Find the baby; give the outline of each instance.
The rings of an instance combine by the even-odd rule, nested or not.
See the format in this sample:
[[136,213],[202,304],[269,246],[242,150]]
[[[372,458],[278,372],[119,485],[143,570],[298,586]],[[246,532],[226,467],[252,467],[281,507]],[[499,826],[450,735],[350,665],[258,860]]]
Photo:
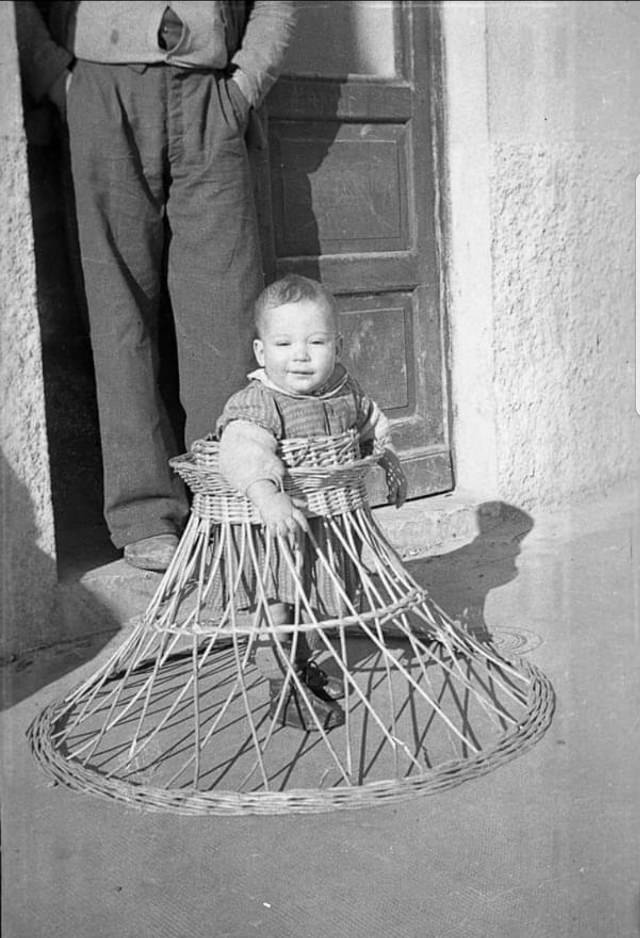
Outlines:
[[[256,507],[265,527],[274,535],[283,535],[304,545],[310,527],[320,545],[331,536],[317,518],[307,518],[300,505],[281,489],[286,467],[276,453],[279,439],[337,435],[354,428],[362,444],[372,443],[382,452],[390,499],[399,507],[406,495],[406,482],[391,441],[388,421],[374,401],[368,398],[339,361],[342,349],[342,338],[338,332],[334,297],[319,283],[303,276],[289,275],[265,288],[255,303],[255,328],[254,353],[260,368],[249,375],[249,385],[230,398],[217,425],[220,472],[232,487],[244,493]],[[330,679],[313,661],[313,652],[302,631],[296,643],[296,670],[312,691],[318,692],[318,713],[323,716],[327,697],[339,696],[343,687],[333,687]],[[305,592],[321,617],[340,616],[344,610],[336,607],[335,587],[323,589],[323,572],[306,549],[304,569]],[[274,569],[268,593],[270,618],[277,625],[292,622],[293,586],[283,570]],[[256,664],[270,681],[283,676],[276,651],[269,641],[257,644]],[[346,594],[353,597],[357,589],[357,572],[338,544],[332,544],[331,556],[342,556],[340,573]]]

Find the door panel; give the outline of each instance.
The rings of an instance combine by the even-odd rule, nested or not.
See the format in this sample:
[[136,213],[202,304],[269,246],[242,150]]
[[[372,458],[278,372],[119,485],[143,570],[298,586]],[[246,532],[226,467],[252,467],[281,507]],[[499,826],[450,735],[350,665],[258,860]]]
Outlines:
[[[279,257],[298,256],[334,255],[375,252],[406,251],[409,247],[409,234],[404,194],[407,190],[407,144],[405,128],[401,126],[355,123],[343,124],[335,134],[320,122],[274,121],[272,128],[272,185],[276,249]],[[308,202],[313,206],[313,225],[308,222]]]
[[[298,29],[285,72],[268,97],[268,147],[262,203],[267,268],[271,277],[293,271],[322,280],[337,297],[341,330],[345,338],[345,364],[390,418],[394,437],[409,478],[411,498],[452,488],[452,468],[449,448],[443,335],[434,213],[434,173],[428,89],[428,4],[404,2],[314,2],[300,4]],[[385,501],[380,474],[371,487],[374,503]]]

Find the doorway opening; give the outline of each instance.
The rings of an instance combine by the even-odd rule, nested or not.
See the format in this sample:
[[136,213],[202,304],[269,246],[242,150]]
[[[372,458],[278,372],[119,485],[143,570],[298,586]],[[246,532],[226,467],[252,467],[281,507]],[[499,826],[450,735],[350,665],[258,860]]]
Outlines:
[[[445,492],[453,488],[444,313],[440,289],[435,147],[430,103],[436,5],[404,0],[300,2],[298,30],[282,76],[268,95],[265,128],[266,148],[253,155],[265,270],[270,280],[291,270],[321,279],[336,294],[346,349],[345,363],[387,413],[409,482],[410,499]],[[53,501],[60,575],[105,564],[121,556],[111,543],[102,512],[102,465],[94,376],[63,129],[52,106],[44,105],[26,116]],[[163,312],[161,388],[178,428],[181,422],[174,337],[167,303]],[[371,489],[379,505],[385,498],[381,477]]]

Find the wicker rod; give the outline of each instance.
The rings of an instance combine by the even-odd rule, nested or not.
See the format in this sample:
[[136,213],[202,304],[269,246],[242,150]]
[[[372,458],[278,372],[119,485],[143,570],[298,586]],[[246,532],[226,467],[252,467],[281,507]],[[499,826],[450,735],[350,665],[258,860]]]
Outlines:
[[[428,701],[430,705],[437,709],[436,702],[429,698],[405,669],[394,658],[394,664],[396,668],[413,688]],[[360,625],[363,632],[381,652],[384,661],[389,653],[383,641],[379,641],[376,635],[368,626],[365,621],[361,618]],[[342,600],[353,615],[357,614],[350,599],[344,590],[339,587]],[[320,550],[312,533],[310,532],[310,537],[316,550],[318,558],[323,565],[328,565],[326,559]],[[439,710],[440,715],[452,728],[457,734],[458,732],[444,712]],[[367,706],[371,710],[371,714],[382,728],[382,724],[377,715],[367,702]],[[394,736],[389,737],[392,747],[398,743]],[[312,615],[311,609],[305,601],[308,608],[308,612]],[[385,734],[389,736],[384,729]]]
[[[368,578],[363,578],[363,582],[371,589],[374,594],[375,598],[382,602],[382,599],[377,592]],[[335,534],[342,542],[345,550],[349,551],[350,547],[347,542],[343,539],[342,534],[336,526]],[[458,663],[452,649],[448,648],[454,664]],[[324,558],[321,552],[316,546],[317,553],[320,560],[324,563]],[[422,647],[421,649],[431,656],[431,653],[429,649],[421,643]],[[437,638],[444,643],[446,640],[444,636]],[[415,640],[412,636],[411,640],[412,642],[412,647],[415,647]],[[464,682],[464,676],[461,671],[461,676]],[[365,621],[361,618],[361,622]]]

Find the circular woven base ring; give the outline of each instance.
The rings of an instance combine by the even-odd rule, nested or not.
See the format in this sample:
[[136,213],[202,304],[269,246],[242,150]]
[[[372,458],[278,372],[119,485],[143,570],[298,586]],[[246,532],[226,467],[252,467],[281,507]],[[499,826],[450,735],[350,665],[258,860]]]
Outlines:
[[227,791],[168,790],[131,784],[101,774],[64,758],[52,743],[51,735],[62,706],[54,702],[42,712],[29,728],[29,738],[35,757],[49,775],[68,788],[150,811],[189,815],[269,815],[299,813],[321,813],[341,809],[368,808],[441,792],[486,774],[525,752],[541,738],[551,722],[556,701],[552,686],[544,673],[527,661],[515,657],[510,659],[530,679],[526,719],[511,732],[503,735],[497,745],[467,758],[448,761],[427,772],[411,777],[379,781],[346,787],[323,789],[297,789],[286,792],[264,792],[249,794]]

